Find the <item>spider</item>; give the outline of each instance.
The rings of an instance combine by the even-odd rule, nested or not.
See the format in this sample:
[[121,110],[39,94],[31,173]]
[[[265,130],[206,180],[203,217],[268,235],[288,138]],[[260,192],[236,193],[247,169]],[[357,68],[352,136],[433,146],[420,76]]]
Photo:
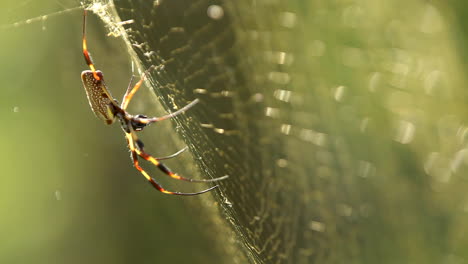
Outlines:
[[174,192],[166,190],[159,184],[140,166],[138,158],[140,157],[150,162],[165,174],[174,179],[192,182],[212,182],[225,179],[227,176],[211,179],[197,180],[183,177],[170,170],[167,166],[159,161],[162,160],[172,158],[177,156],[187,149],[187,147],[169,156],[160,158],[155,158],[144,150],[144,144],[138,137],[136,132],[141,131],[150,124],[171,118],[183,113],[200,101],[197,99],[176,111],[160,117],[148,117],[144,115],[132,115],[127,112],[126,109],[132,98],[140,87],[149,71],[155,68],[152,66],[145,71],[138,82],[132,88],[133,75],[131,79],[121,104],[115,99],[111,95],[104,81],[103,73],[96,69],[87,47],[86,34],[86,22],[87,10],[84,10],[83,21],[82,47],[85,60],[91,70],[86,70],[81,73],[82,82],[91,108],[95,115],[109,125],[113,124],[116,120],[120,121],[121,128],[123,129],[131,154],[134,166],[151,184],[155,188],[162,193],[174,195],[183,195],[187,196],[205,193],[218,187],[218,185],[209,188],[195,193]]

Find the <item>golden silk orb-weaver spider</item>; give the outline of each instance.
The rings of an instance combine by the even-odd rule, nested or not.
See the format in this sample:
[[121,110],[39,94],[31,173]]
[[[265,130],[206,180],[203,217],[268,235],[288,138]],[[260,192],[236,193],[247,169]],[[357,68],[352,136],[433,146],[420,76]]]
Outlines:
[[151,163],[164,173],[174,179],[192,182],[212,182],[225,179],[227,176],[211,179],[197,180],[183,177],[173,172],[159,160],[174,158],[187,149],[187,147],[169,156],[161,158],[155,158],[145,151],[143,142],[139,139],[136,132],[141,131],[147,126],[153,123],[168,119],[183,113],[198,103],[198,98],[182,108],[172,113],[159,117],[149,117],[142,115],[132,115],[127,112],[126,109],[132,98],[142,84],[146,75],[154,67],[151,67],[144,72],[140,80],[132,87],[133,75],[121,104],[112,97],[105,83],[102,72],[96,69],[90,55],[87,47],[86,34],[86,20],[87,12],[85,9],[83,17],[83,24],[82,47],[85,60],[90,69],[86,70],[81,73],[82,82],[91,108],[95,115],[109,125],[118,120],[125,134],[130,151],[134,166],[151,184],[155,188],[161,192],[167,194],[188,196],[201,194],[212,190],[218,187],[217,185],[201,191],[193,193],[174,192],[166,190],[151,177],[139,164],[139,157]]

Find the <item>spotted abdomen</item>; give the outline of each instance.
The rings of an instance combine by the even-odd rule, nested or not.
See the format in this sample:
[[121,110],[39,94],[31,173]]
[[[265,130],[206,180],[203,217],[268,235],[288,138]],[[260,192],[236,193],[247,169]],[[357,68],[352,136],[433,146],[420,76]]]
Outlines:
[[99,80],[95,78],[93,71],[87,70],[81,73],[82,82],[85,89],[90,106],[92,110],[96,116],[104,121],[108,124],[112,124],[115,119],[115,114],[112,106],[114,102],[111,95],[106,86],[104,81],[102,71],[97,71],[95,72]]

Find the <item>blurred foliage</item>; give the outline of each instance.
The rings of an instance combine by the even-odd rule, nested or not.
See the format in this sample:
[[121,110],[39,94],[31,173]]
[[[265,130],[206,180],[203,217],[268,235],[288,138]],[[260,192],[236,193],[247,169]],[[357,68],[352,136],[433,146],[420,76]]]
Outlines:
[[[215,203],[209,195],[187,198],[165,196],[152,189],[132,167],[120,128],[106,126],[91,114],[78,74],[86,68],[81,55],[81,12],[77,10],[30,23],[2,28],[2,57],[0,109],[3,176],[0,181],[0,238],[0,263],[156,263],[166,261],[177,263],[244,263],[248,260],[253,263],[466,263],[468,241],[465,234],[468,208],[468,134],[466,77],[467,41],[466,3],[458,0],[443,1],[297,0],[188,1],[120,1],[100,15],[106,26],[90,15],[87,39],[97,67],[103,71],[114,96],[120,99],[132,74],[131,59],[140,70],[153,64],[159,66],[152,76],[154,94],[148,89],[140,91],[130,111],[150,115],[160,115],[164,110],[157,107],[159,100],[168,112],[197,97],[203,101],[192,110],[172,122],[161,123],[145,129],[142,138],[152,153],[163,156],[188,145],[191,153],[167,162],[169,166],[187,176],[202,177],[231,176],[215,194]],[[74,2],[57,4],[50,1],[6,1],[0,12],[1,26],[79,5]],[[106,27],[120,19],[131,23],[125,25],[129,42],[107,36]],[[160,180],[172,190],[196,190],[204,186]],[[151,170],[158,179],[162,178],[159,172]]]

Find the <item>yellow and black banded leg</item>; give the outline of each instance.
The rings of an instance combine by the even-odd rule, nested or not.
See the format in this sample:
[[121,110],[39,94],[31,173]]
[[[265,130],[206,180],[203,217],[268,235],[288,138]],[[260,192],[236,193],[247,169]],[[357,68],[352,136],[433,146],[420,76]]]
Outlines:
[[[131,140],[134,144],[134,149],[137,154],[141,157],[147,161],[151,162],[154,165],[160,170],[167,175],[174,179],[191,182],[213,182],[223,180],[227,178],[228,178],[228,176],[224,176],[212,179],[195,179],[187,178],[183,177],[172,171],[165,165],[161,162],[159,162],[160,159],[154,157],[148,153],[144,151],[144,145],[142,141],[138,139],[138,138],[135,133],[136,132],[133,132],[133,136],[131,135],[130,134]],[[176,153],[177,155],[180,153]],[[171,155],[172,156],[175,154]]]
[[87,64],[91,70],[95,79],[97,80],[101,80],[101,79],[98,75],[95,67],[90,55],[87,47],[86,34],[86,22],[87,10],[84,10],[83,21],[82,43],[82,48],[84,57]]
[[134,137],[134,131],[132,136],[132,131],[131,133],[126,133],[126,136],[128,144],[130,149],[133,162],[135,167],[150,183],[154,188],[163,193],[168,194],[174,195],[189,196],[202,194],[210,191],[218,187],[217,185],[201,191],[199,192],[191,193],[175,192],[169,191],[165,189],[152,178],[139,164],[138,158],[137,147],[135,144]]
[[172,172],[167,166],[160,162],[149,154],[144,151],[143,148],[138,147],[136,150],[137,154],[144,159],[150,162],[167,175],[174,179],[186,181],[191,182],[213,182],[223,180],[227,178],[229,176],[224,176],[212,179],[196,179],[186,178],[181,176],[176,173]]

